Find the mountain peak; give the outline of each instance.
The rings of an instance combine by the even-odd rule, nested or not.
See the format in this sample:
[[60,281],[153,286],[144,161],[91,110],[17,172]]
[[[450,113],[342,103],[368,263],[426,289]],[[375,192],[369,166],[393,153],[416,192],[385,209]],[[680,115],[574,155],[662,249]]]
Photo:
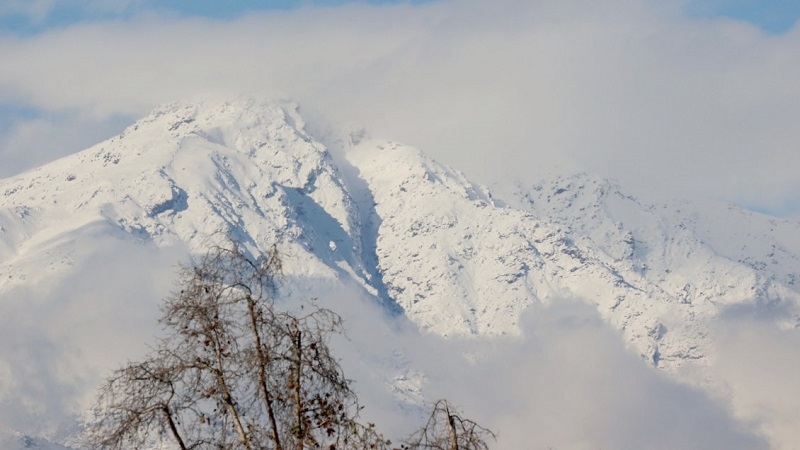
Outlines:
[[291,257],[285,288],[287,295],[308,293],[311,285],[349,283],[360,287],[378,302],[405,315],[422,328],[448,337],[517,334],[522,313],[564,298],[579,298],[592,304],[650,364],[673,371],[684,365],[702,366],[709,353],[708,323],[730,308],[755,302],[781,302],[795,319],[800,301],[800,230],[796,222],[780,222],[727,208],[707,211],[688,202],[663,204],[649,203],[627,194],[615,182],[582,174],[542,181],[519,189],[516,197],[496,201],[487,189],[469,181],[462,173],[438,163],[412,147],[355,133],[350,136],[349,149],[334,157],[310,132],[295,103],[241,100],[167,104],[158,108],[110,140],[37,169],[0,182],[0,266],[0,292],[81,269],[76,245],[100,235],[161,247],[177,244],[201,254],[212,235],[229,235],[256,253],[276,243]]
[[[242,99],[233,101],[223,101],[201,100],[194,102],[175,102],[161,105],[130,127],[123,134],[143,128],[153,127],[164,131],[175,132],[170,134],[177,137],[195,133],[203,133],[227,146],[244,148],[255,143],[266,134],[286,128],[308,139],[305,129],[305,123],[299,113],[299,107],[296,103],[288,101],[260,101],[252,99]],[[238,140],[243,138],[252,133],[255,142]],[[234,136],[226,136],[233,131]]]
[[[117,136],[86,150],[10,179],[0,181],[4,213],[0,218],[0,226],[7,230],[21,230],[11,238],[4,239],[5,257],[11,262],[25,254],[40,251],[59,236],[71,235],[84,227],[99,223],[110,230],[117,229],[143,240],[163,244],[185,241],[194,251],[200,251],[207,237],[217,233],[227,234],[257,249],[312,231],[302,229],[309,210],[325,212],[319,218],[329,222],[323,235],[337,230],[348,235],[356,230],[350,199],[324,146],[308,137],[295,104],[240,101],[219,103],[171,104],[158,108]],[[344,245],[340,253],[352,252],[353,245]]]
[[[161,106],[114,138],[26,173],[0,181],[0,294],[26,289],[54,289],[71,276],[95,282],[87,261],[107,242],[124,242],[136,248],[160,249],[179,248],[190,254],[202,254],[213,237],[230,236],[254,254],[275,245],[288,257],[281,292],[288,297],[310,298],[346,284],[397,315],[403,314],[420,328],[446,337],[519,335],[521,315],[564,299],[578,299],[590,304],[647,363],[673,374],[699,373],[700,384],[708,381],[714,345],[711,327],[721,316],[755,308],[783,327],[800,328],[800,224],[753,214],[726,205],[691,202],[649,202],[629,194],[614,182],[583,173],[520,186],[513,197],[496,200],[487,189],[471,182],[464,174],[437,162],[411,146],[371,137],[364,131],[351,133],[343,151],[333,154],[308,129],[298,106],[292,103],[247,100],[174,103]],[[136,279],[155,279],[157,268],[135,266],[116,254],[112,264],[129,269]],[[45,307],[56,308],[61,297],[57,296]]]

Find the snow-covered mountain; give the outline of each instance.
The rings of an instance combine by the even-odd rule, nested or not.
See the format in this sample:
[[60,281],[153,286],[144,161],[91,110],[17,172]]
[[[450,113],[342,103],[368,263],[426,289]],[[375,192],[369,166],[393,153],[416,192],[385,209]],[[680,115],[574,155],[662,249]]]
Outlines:
[[[447,337],[485,337],[521,334],[520,316],[559,301],[577,299],[590,302],[646,362],[671,374],[700,373],[690,381],[701,384],[714,383],[706,368],[714,357],[710,327],[719,317],[743,311],[772,312],[776,327],[800,328],[800,223],[767,217],[727,205],[684,201],[668,203],[645,202],[625,193],[613,183],[583,174],[519,187],[515,196],[499,199],[457,171],[433,161],[417,149],[357,133],[329,148],[308,131],[296,104],[238,101],[225,103],[174,104],[161,107],[114,138],[86,150],[0,182],[0,293],[45,284],[83,270],[86,252],[82,243],[102,237],[160,248],[185,247],[191,253],[202,253],[214,236],[229,235],[255,252],[275,244],[286,254],[286,295],[316,292],[320,286],[356,285],[392,314],[405,316],[422,329]],[[0,394],[13,388],[13,383],[0,384]]]
[[669,203],[647,203],[623,192],[614,183],[580,174],[520,188],[512,202],[518,208],[562,227],[569,241],[586,253],[591,266],[606,268],[618,278],[617,290],[582,291],[579,296],[595,300],[602,315],[618,328],[633,342],[640,342],[639,349],[658,366],[672,368],[691,361],[703,362],[708,356],[708,326],[716,317],[741,310],[782,312],[774,317],[780,327],[796,328],[800,326],[799,302],[800,296],[800,225],[797,221],[782,220],[747,211],[735,206],[707,201],[676,201]]

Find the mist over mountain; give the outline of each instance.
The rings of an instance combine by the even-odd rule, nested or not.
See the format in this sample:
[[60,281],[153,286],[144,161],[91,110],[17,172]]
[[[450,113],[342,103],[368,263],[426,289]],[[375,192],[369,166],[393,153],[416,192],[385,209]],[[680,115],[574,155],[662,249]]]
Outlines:
[[421,404],[447,394],[500,433],[499,448],[742,448],[792,448],[800,439],[792,425],[798,418],[800,361],[794,350],[800,328],[800,223],[756,214],[737,207],[697,199],[657,203],[643,200],[609,180],[579,174],[518,185],[500,197],[412,147],[357,132],[312,133],[297,104],[241,101],[165,104],[108,141],[0,182],[0,424],[5,424],[4,447],[46,445],[76,447],[76,419],[91,403],[92,392],[105,372],[145,351],[148,339],[157,333],[158,303],[174,286],[175,267],[228,235],[254,254],[276,245],[286,258],[281,301],[314,298],[343,314],[350,339],[336,344],[370,414],[392,424],[390,432],[404,433],[403,419],[418,414]]

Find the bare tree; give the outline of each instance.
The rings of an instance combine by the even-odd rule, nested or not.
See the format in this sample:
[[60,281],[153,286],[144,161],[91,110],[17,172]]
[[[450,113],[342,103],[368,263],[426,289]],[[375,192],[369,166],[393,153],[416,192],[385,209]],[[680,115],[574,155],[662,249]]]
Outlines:
[[495,440],[495,436],[493,432],[464,417],[446,400],[442,399],[435,403],[426,424],[408,439],[403,448],[413,450],[489,450],[487,439]]
[[226,247],[214,247],[193,267],[184,268],[181,273],[182,289],[166,300],[161,321],[167,333],[149,357],[142,362],[131,363],[114,373],[101,390],[96,407],[97,415],[88,435],[92,447],[113,449],[138,448],[160,441],[171,442],[179,448],[256,449],[292,450],[319,449],[333,450],[385,448],[390,444],[371,426],[362,426],[356,420],[359,408],[356,397],[328,345],[331,334],[342,332],[342,319],[334,312],[309,304],[297,313],[277,310],[273,301],[276,279],[281,269],[281,259],[274,248],[256,262],[234,243]]
[[162,443],[179,449],[258,450],[379,450],[423,449],[446,450],[489,450],[484,439],[495,435],[462,416],[445,400],[437,401],[427,424],[398,449],[371,425],[358,423],[358,400],[328,344],[331,335],[342,332],[342,317],[311,302],[292,312],[277,308],[273,299],[282,262],[275,247],[258,259],[250,258],[243,249],[232,243],[227,246],[215,246],[192,267],[184,267],[180,273],[181,289],[166,299],[161,320],[166,334],[142,362],[133,362],[114,372],[99,392],[94,418],[86,437],[91,448],[106,449],[154,448]]

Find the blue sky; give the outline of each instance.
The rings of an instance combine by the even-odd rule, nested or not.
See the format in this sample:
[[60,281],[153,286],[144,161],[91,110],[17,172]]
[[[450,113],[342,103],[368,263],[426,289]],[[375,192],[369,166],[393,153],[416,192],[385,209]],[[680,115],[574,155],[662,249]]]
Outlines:
[[800,16],[800,1],[794,0],[693,0],[687,4],[686,11],[690,16],[702,18],[726,17],[746,21],[757,25],[764,30],[770,33],[777,34],[783,33],[792,28]]
[[[156,11],[161,14],[177,14],[181,16],[197,16],[218,19],[232,19],[256,11],[284,11],[307,7],[333,7],[354,2],[350,0],[243,0],[229,1],[207,0],[136,0],[128,1],[120,0],[118,5],[110,6],[89,1],[82,3],[69,0],[54,1],[54,5],[44,15],[30,14],[31,8],[6,8],[6,14],[0,6],[0,29],[17,34],[31,34],[80,22],[119,18],[129,18],[136,14],[149,11]],[[420,4],[434,0],[366,0],[362,3],[376,5],[398,3]]]
[[[290,10],[305,7],[331,7],[354,2],[350,0],[239,0],[231,2],[212,0],[135,0],[128,2],[121,2],[116,6],[98,6],[91,2],[80,2],[63,0],[55,2],[48,12],[37,17],[30,14],[30,8],[0,8],[0,30],[17,34],[37,33],[55,27],[62,27],[79,22],[115,18],[125,18],[144,11],[156,11],[176,13],[183,16],[198,16],[220,19],[232,19],[252,11],[277,10]],[[780,34],[790,29],[800,17],[800,1],[792,0],[689,0],[682,9],[689,18],[710,19],[724,17],[745,21],[756,25],[767,33]],[[366,0],[362,3],[375,4],[407,3],[414,4],[433,2],[437,0]]]

